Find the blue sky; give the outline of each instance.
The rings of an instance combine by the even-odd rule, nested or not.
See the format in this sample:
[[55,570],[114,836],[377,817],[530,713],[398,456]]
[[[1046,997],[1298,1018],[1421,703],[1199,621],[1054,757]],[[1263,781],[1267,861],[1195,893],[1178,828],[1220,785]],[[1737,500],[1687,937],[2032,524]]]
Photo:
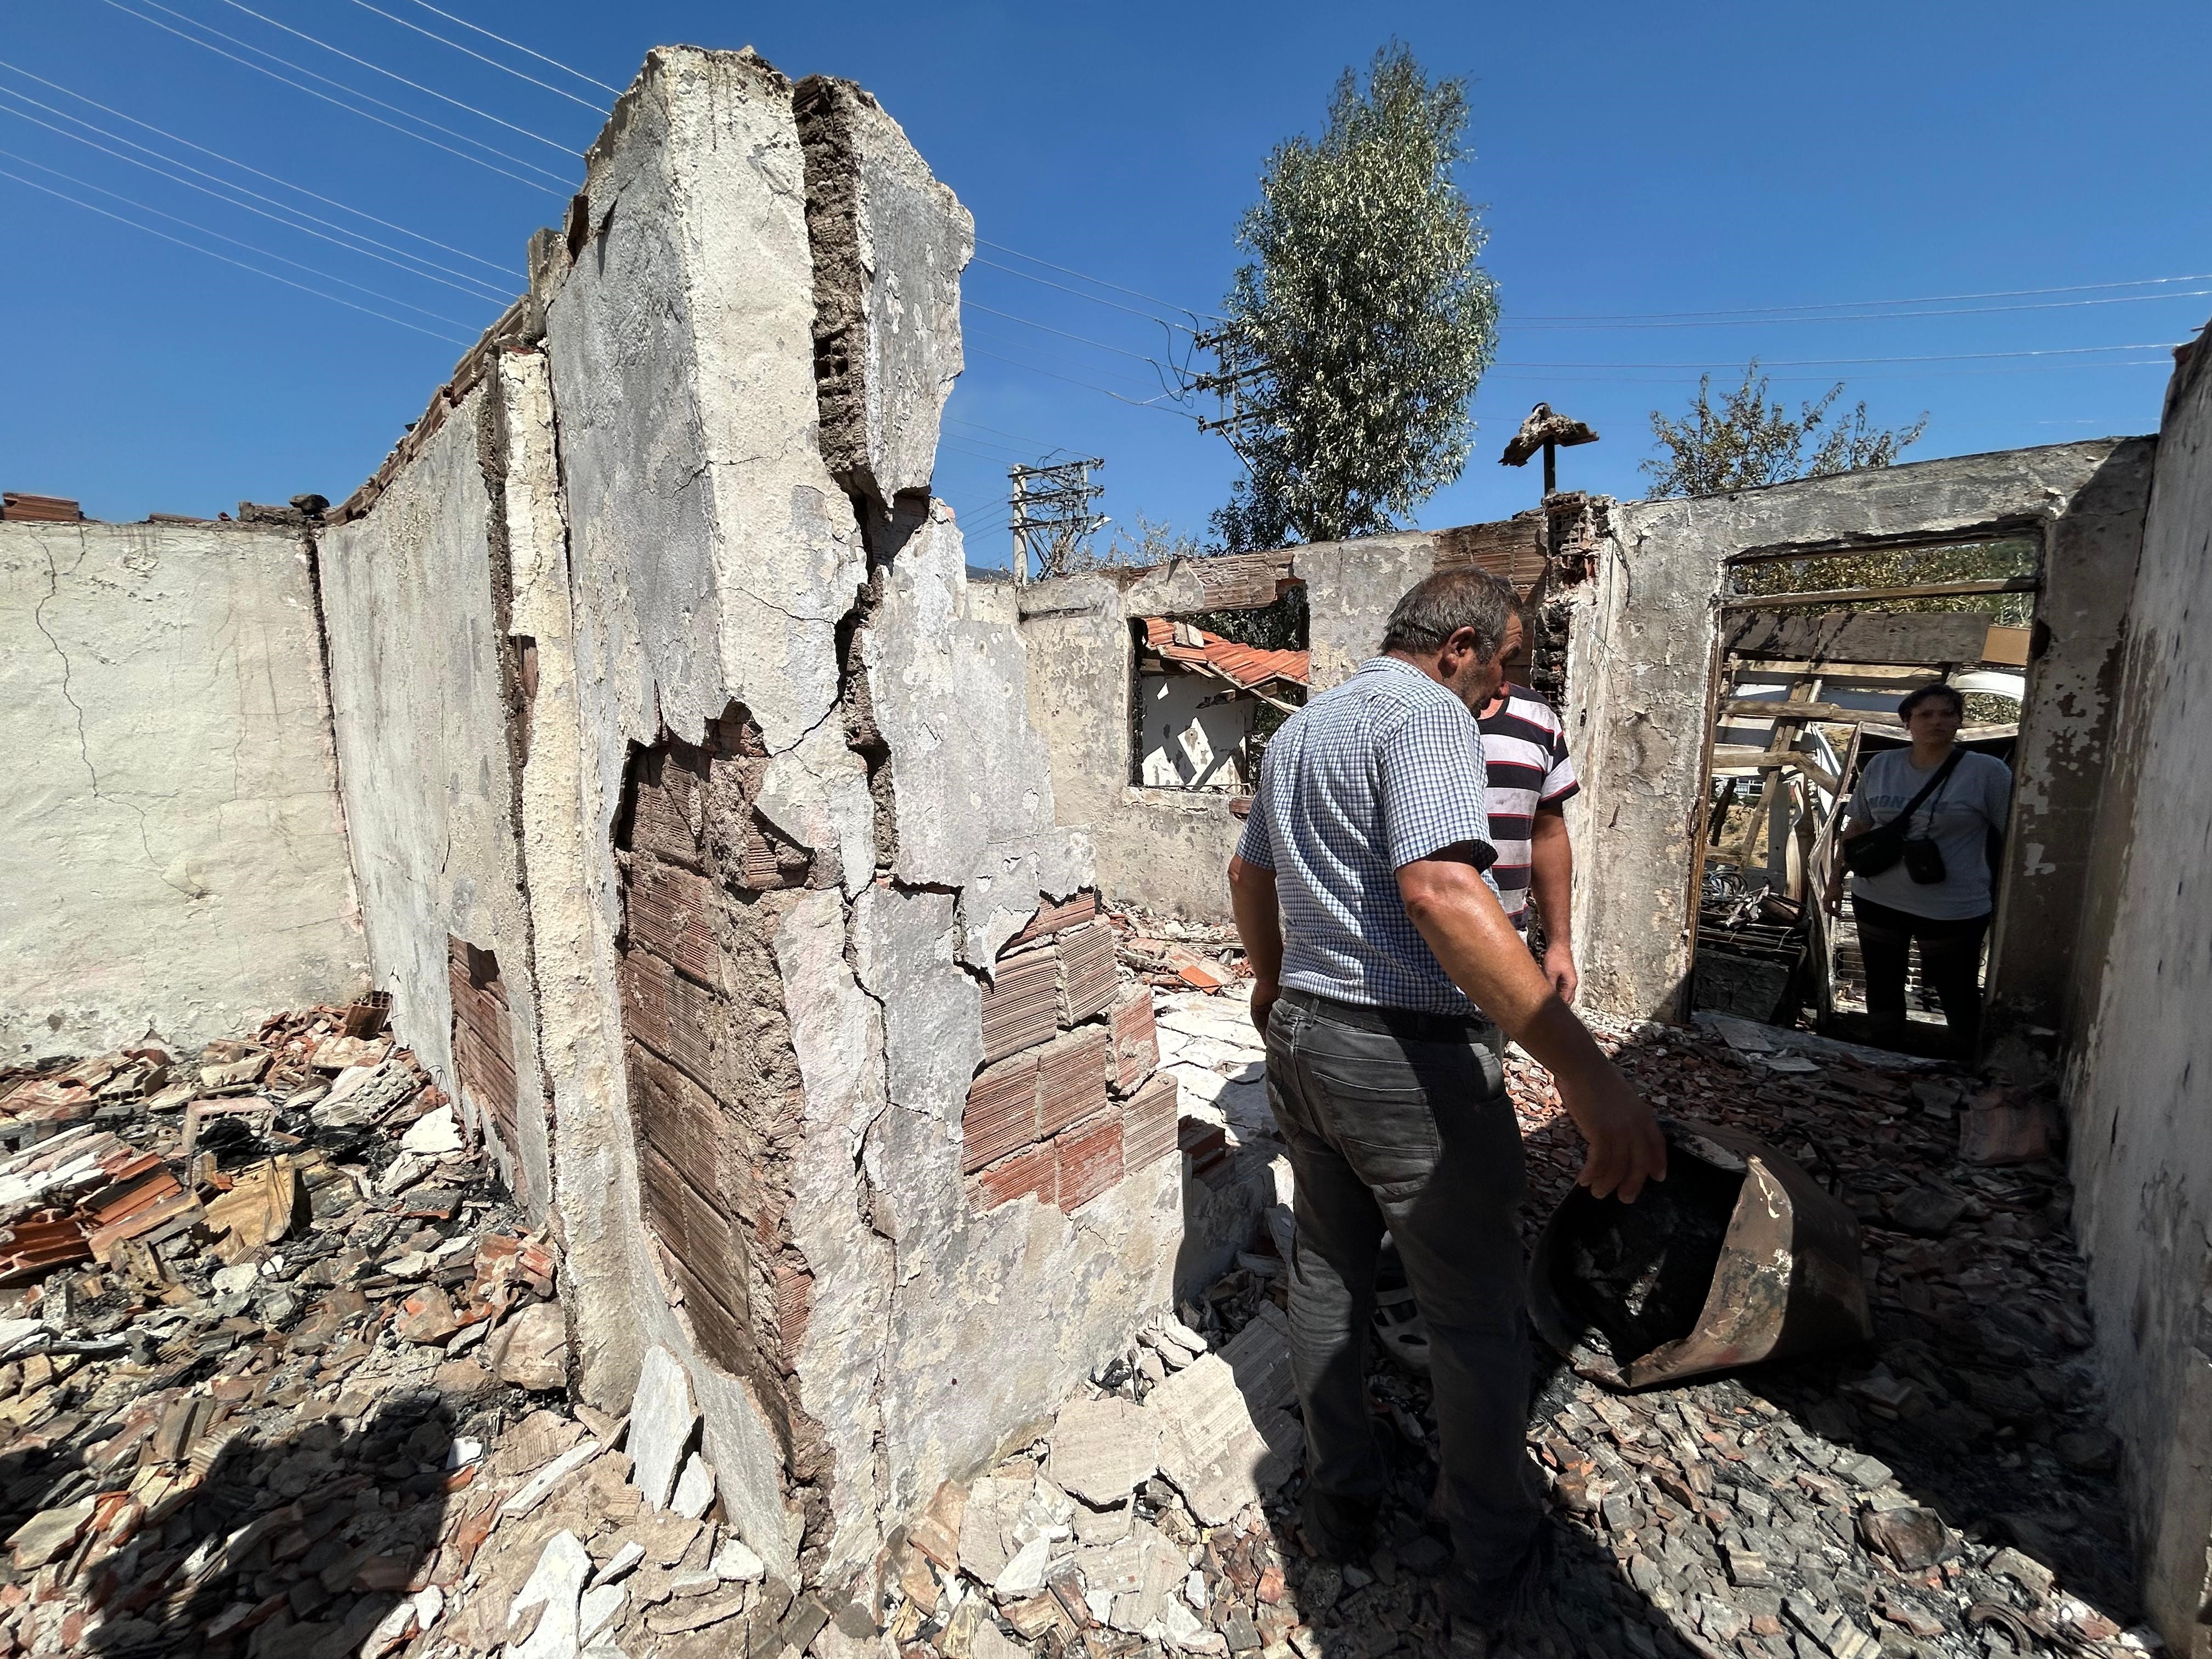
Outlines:
[[[975,562],[1005,562],[1005,467],[1058,453],[1104,457],[1105,512],[1200,532],[1237,471],[1227,448],[1161,392],[1161,369],[1187,360],[1190,316],[1218,305],[1238,258],[1232,235],[1272,144],[1319,123],[1334,76],[1396,33],[1429,68],[1472,82],[1467,194],[1482,204],[1504,316],[1498,363],[1478,392],[1475,458],[1419,514],[1431,526],[1498,518],[1534,501],[1537,477],[1497,465],[1497,452],[1537,398],[1593,422],[1604,441],[1561,456],[1562,483],[1640,495],[1651,408],[1679,409],[1706,363],[1721,381],[1757,354],[1792,404],[1841,377],[1886,424],[1931,415],[1916,459],[2154,428],[2172,343],[2212,314],[2212,126],[2200,118],[2212,13],[2200,6],[1151,6],[569,4],[567,0],[436,0],[441,9],[617,87],[655,42],[755,46],[787,73],[837,72],[870,87],[975,215],[981,246],[967,278],[969,368],[951,403],[937,486],[968,524]],[[7,325],[0,486],[78,497],[97,518],[201,512],[312,490],[338,499],[368,473],[520,278],[526,235],[557,218],[611,94],[403,0],[12,0],[1,36],[0,314]],[[370,111],[492,164],[474,164],[189,43],[188,34]],[[262,191],[264,218],[122,159],[206,185]],[[392,21],[430,28],[559,88],[535,86]],[[356,310],[194,251],[206,249],[368,309]],[[318,214],[345,246],[301,234],[296,212]]]

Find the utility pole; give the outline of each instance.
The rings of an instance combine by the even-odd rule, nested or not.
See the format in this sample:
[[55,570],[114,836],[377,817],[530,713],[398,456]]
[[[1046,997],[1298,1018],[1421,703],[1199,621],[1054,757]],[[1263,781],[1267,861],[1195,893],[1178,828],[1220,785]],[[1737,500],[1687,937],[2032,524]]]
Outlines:
[[1066,573],[1078,555],[1087,550],[1090,538],[1110,520],[1090,510],[1103,488],[1091,482],[1091,469],[1103,466],[1103,458],[1091,458],[1058,464],[1009,467],[1010,507],[1013,542],[1015,581],[1027,583],[1032,532],[1036,535],[1037,576],[1042,579]]

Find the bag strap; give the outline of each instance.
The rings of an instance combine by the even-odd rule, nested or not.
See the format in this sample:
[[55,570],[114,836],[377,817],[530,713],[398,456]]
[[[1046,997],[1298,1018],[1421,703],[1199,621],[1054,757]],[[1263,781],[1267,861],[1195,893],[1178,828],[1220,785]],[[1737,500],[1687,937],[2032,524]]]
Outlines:
[[1965,750],[1955,744],[1950,756],[1905,806],[1888,823],[1908,829],[1912,817],[1933,793],[1944,784],[1962,759]]

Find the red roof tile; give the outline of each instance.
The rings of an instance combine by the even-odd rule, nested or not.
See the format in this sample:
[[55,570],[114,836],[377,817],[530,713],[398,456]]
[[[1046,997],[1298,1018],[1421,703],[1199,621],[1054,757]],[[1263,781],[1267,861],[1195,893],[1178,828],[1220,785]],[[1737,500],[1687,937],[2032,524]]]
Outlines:
[[1273,680],[1283,680],[1303,686],[1309,684],[1309,653],[1303,650],[1264,650],[1235,642],[1205,629],[1194,629],[1201,643],[1193,646],[1176,642],[1175,622],[1167,617],[1145,617],[1147,645],[1168,662],[1202,662],[1247,689],[1256,688]]

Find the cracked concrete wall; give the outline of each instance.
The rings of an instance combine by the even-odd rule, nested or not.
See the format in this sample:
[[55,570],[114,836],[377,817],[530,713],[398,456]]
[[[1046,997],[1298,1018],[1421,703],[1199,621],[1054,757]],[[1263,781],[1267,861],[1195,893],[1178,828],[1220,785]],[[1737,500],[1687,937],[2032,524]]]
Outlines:
[[[1206,922],[1230,921],[1225,872],[1243,828],[1222,793],[1146,787],[1133,781],[1133,617],[1199,612],[1214,608],[1193,566],[1181,562],[1135,574],[1090,574],[1043,580],[1017,591],[1020,629],[1031,665],[1027,689],[1029,715],[1045,735],[1061,818],[1092,827],[1101,890],[1110,898]],[[1401,596],[1436,567],[1437,538],[1425,532],[1288,549],[1289,571],[1307,586],[1314,689],[1338,684],[1376,650],[1388,615]]]
[[[980,1051],[979,976],[1046,898],[1066,898],[1092,879],[1088,837],[1058,823],[1042,738],[1025,722],[1025,662],[1015,628],[967,599],[963,552],[950,514],[925,497],[941,403],[958,361],[956,276],[971,246],[967,216],[915,157],[894,124],[841,82],[794,88],[754,55],[674,49],[653,53],[592,151],[568,236],[536,245],[568,526],[582,817],[580,843],[602,1056],[626,1041],[615,972],[627,951],[624,798],[640,756],[674,740],[696,744],[734,703],[758,726],[760,785],[745,807],[805,855],[770,906],[745,903],[736,866],[709,865],[718,903],[762,931],[803,1091],[796,1124],[774,1128],[795,1297],[750,1375],[709,1358],[659,1263],[641,1180],[636,1085],[609,1066],[603,1098],[560,1119],[559,1185],[586,1397],[620,1410],[647,1345],[665,1346],[692,1379],[729,1516],[780,1571],[837,1582],[874,1558],[887,1526],[1045,1414],[1169,1292],[1182,1230],[1173,1162],[1066,1215],[1030,1201],[970,1215],[960,1178],[960,1109]],[[822,378],[815,346],[842,319],[878,331]]]
[[10,771],[0,816],[0,1063],[100,1051],[153,1034],[190,1051],[210,1036],[234,1035],[258,1013],[349,996],[365,957],[337,787],[309,549],[296,531],[255,526],[0,523],[0,746]]
[[2212,1598],[2212,663],[2202,644],[2212,588],[2212,358],[2201,346],[2178,369],[2168,396],[2110,726],[2114,757],[2095,856],[2112,875],[2111,895],[2092,896],[2079,955],[2094,963],[2092,1022],[2068,1059],[2077,1235],[2089,1261],[2089,1294],[2106,1395],[2126,1448],[2123,1472],[2148,1611],[2172,1651],[2200,1659],[2212,1646],[2201,1610]]
[[[1599,544],[1595,579],[1575,591],[1578,612],[1570,639],[1567,725],[1585,787],[1568,811],[1578,855],[1576,927],[1585,1006],[1626,1018],[1669,1019],[1683,1014],[1695,914],[1687,851],[1699,826],[1723,562],[1744,551],[1964,535],[2001,527],[2033,529],[2045,537],[2046,569],[2058,558],[2093,562],[2087,580],[2109,580],[2110,562],[2126,551],[2126,477],[2141,466],[2142,441],[2106,440],[1926,462],[1692,500],[1623,504],[1613,512],[1611,537]],[[2110,641],[2069,627],[2030,668],[2026,724],[2051,723],[2084,676],[2094,678]],[[2033,810],[2066,816],[2096,793],[2093,773],[2047,780],[2048,798]],[[2017,950],[2063,949],[2050,937],[2032,942],[2014,932]],[[2068,523],[2077,499],[2099,523]],[[2014,840],[2043,840],[2020,821]],[[2091,489],[2109,476],[2111,490]]]
[[393,1025],[450,1096],[465,1100],[456,1060],[447,940],[456,938],[495,955],[507,1000],[518,1133],[486,1122],[486,1101],[471,1089],[465,1099],[514,1190],[542,1211],[549,1189],[548,1152],[528,914],[519,839],[513,672],[507,653],[512,585],[501,458],[491,439],[499,410],[500,382],[489,380],[469,393],[361,517],[324,532],[321,544],[332,702],[344,793],[374,982],[393,994]]

